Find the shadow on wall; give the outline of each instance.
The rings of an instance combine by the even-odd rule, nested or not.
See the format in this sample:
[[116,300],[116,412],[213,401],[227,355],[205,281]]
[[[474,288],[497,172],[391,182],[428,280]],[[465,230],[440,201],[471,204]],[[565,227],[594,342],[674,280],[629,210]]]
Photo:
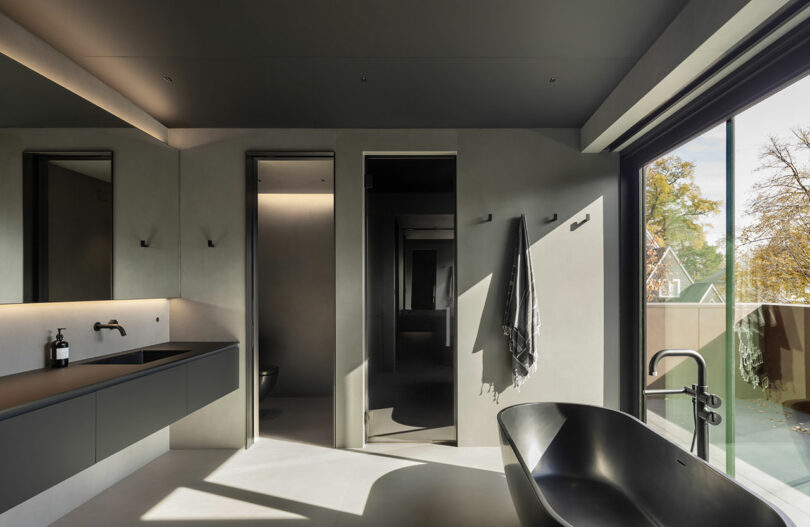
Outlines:
[[499,395],[512,385],[511,360],[507,349],[506,338],[502,330],[501,323],[505,309],[507,289],[511,275],[514,256],[514,248],[517,241],[517,231],[520,220],[519,216],[510,219],[506,222],[508,226],[504,238],[505,246],[498,256],[496,271],[492,273],[484,307],[487,319],[498,324],[496,329],[479,326],[473,353],[483,353],[483,369],[481,383],[481,394],[490,393],[494,401],[498,400]]
[[[549,330],[559,334],[563,327],[550,327],[547,318],[553,312],[565,312],[569,331],[575,332],[589,321],[578,318],[580,305],[590,299],[579,296],[581,284],[589,282],[600,287],[606,286],[603,277],[607,276],[607,243],[603,221],[602,196],[594,189],[593,193],[581,192],[576,202],[558,206],[554,212],[531,214],[526,212],[540,316],[540,329],[538,370],[544,367],[544,357],[567,350],[554,350],[547,347]],[[481,353],[483,364],[480,395],[489,394],[496,403],[504,392],[513,385],[511,367],[511,361],[502,327],[507,289],[511,274],[521,212],[514,212],[511,217],[489,223],[472,222],[467,228],[497,230],[501,235],[488,235],[490,257],[476,258],[479,281],[475,285],[459,284],[460,295],[485,287],[487,292],[475,291],[472,296],[485,295],[472,354]],[[567,267],[571,256],[579,260],[596,259],[597,255],[604,262],[600,268],[602,276],[576,276],[576,269]],[[600,228],[599,236],[605,246],[594,249],[576,241],[589,228]],[[557,291],[561,283],[570,283],[570,294],[560,298],[558,293],[553,296],[547,294],[552,285]],[[551,211],[548,207],[526,207],[522,210]],[[605,315],[612,306],[607,306],[609,300],[605,293]],[[565,254],[556,254],[556,248],[565,247]],[[591,226],[584,222],[586,211],[590,218]],[[555,276],[548,276],[548,267],[554,268]],[[526,386],[533,380],[531,375]],[[549,249],[555,252],[545,254]]]
[[[186,527],[206,525],[229,527],[245,527],[263,525],[302,527],[312,525],[359,526],[467,525],[472,526],[518,526],[518,521],[511,502],[503,474],[499,472],[379,454],[344,452],[340,460],[329,454],[330,450],[317,448],[313,455],[327,465],[327,475],[354,456],[381,456],[380,467],[399,467],[384,473],[363,488],[367,475],[353,474],[355,493],[343,497],[344,487],[336,496],[334,484],[328,477],[300,489],[281,492],[289,496],[292,492],[303,497],[296,500],[273,494],[274,490],[262,488],[260,473],[269,469],[264,463],[237,469],[240,481],[253,482],[248,489],[226,483],[236,475],[228,464],[235,451],[212,450],[205,453],[180,451],[167,454],[102,494],[99,499],[116,506],[117,526]],[[100,504],[90,501],[55,523],[55,527],[81,524],[89,527],[109,519],[105,514],[97,515]],[[472,504],[469,499],[470,495],[479,497]],[[137,501],[127,498],[137,494]],[[218,474],[223,466],[225,475]]]
[[170,299],[171,337],[172,341],[239,341],[238,337],[233,333],[232,328],[237,327],[239,323],[244,324],[244,312],[234,309],[228,309],[221,306],[180,298]]

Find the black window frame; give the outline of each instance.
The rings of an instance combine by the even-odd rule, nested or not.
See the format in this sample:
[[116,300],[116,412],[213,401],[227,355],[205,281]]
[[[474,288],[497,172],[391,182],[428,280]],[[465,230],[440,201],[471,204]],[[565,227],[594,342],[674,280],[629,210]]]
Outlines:
[[[645,376],[644,351],[645,339],[643,221],[643,170],[647,164],[714,127],[731,120],[734,116],[806,76],[810,71],[810,20],[805,20],[796,27],[686,105],[642,137],[620,152],[620,289],[621,293],[620,346],[620,409],[642,420],[645,418],[645,403],[643,395]],[[757,38],[761,38],[802,10],[795,8],[784,11],[766,24]],[[751,47],[757,39],[751,38],[743,45]],[[738,52],[728,57],[726,63],[743,52],[738,48]]]

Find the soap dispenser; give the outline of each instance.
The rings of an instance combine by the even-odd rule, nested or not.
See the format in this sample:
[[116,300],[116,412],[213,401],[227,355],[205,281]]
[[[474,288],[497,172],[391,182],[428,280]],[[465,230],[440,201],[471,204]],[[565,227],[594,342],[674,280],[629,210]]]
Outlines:
[[51,368],[60,368],[68,366],[69,358],[69,343],[64,338],[62,331],[67,328],[58,328],[58,332],[56,338],[56,340],[51,343]]

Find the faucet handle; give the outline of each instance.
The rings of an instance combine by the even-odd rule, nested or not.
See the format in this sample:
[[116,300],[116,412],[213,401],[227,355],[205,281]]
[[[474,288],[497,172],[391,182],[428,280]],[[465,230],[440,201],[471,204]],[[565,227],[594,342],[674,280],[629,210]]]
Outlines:
[[704,403],[707,407],[717,409],[722,405],[722,399],[717,395],[706,392],[700,392],[698,389],[697,393],[697,397],[700,402]]
[[722,423],[722,416],[715,412],[702,410],[698,412],[698,418],[705,421],[709,424],[714,425],[718,425]]
[[718,396],[714,394],[707,394],[705,403],[708,407],[713,408],[719,408],[722,404],[722,399]]

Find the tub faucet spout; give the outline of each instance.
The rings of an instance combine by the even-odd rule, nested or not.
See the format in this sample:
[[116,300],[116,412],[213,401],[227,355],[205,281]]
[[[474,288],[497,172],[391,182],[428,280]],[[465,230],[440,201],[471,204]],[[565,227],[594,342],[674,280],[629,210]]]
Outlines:
[[698,386],[706,386],[706,364],[704,358],[696,351],[688,349],[663,349],[654,354],[649,363],[649,374],[653,376],[657,376],[657,366],[659,361],[663,358],[669,356],[674,356],[689,357],[695,360],[697,364],[697,381]]
[[670,356],[687,357],[692,358],[697,363],[697,384],[679,389],[657,389],[645,390],[645,395],[649,396],[664,395],[672,395],[681,393],[689,395],[692,399],[695,428],[692,449],[697,442],[697,456],[708,462],[709,444],[709,435],[708,424],[717,425],[722,421],[721,415],[707,409],[707,407],[717,408],[722,404],[719,397],[708,392],[706,365],[704,358],[695,350],[685,349],[663,349],[654,354],[649,363],[649,375],[657,376],[657,365],[662,358]]

